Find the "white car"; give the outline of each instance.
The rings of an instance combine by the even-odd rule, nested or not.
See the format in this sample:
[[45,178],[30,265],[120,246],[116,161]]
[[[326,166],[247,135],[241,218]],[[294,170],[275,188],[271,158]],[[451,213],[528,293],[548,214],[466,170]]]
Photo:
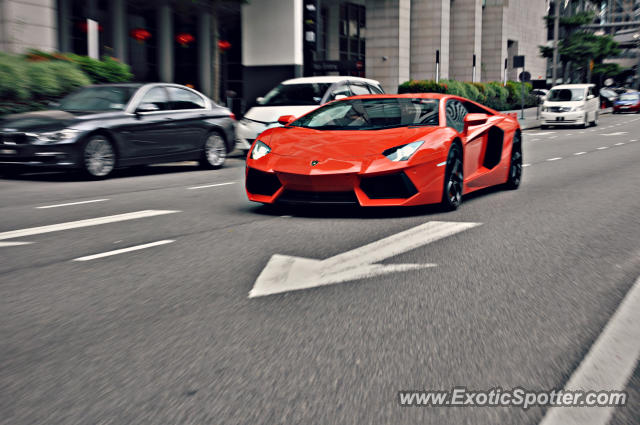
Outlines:
[[309,77],[286,80],[271,90],[263,97],[257,98],[257,105],[251,108],[237,124],[236,131],[236,148],[248,151],[256,138],[263,131],[268,128],[281,125],[276,122],[280,116],[291,115],[298,117],[328,102],[353,95],[376,94],[385,94],[378,81],[358,77],[340,76],[322,76],[320,77]]
[[567,125],[578,125],[584,127],[591,125],[597,125],[599,105],[599,97],[594,94],[595,84],[567,84],[552,87],[547,95],[542,107],[541,116],[541,128],[547,128],[552,125],[554,126]]

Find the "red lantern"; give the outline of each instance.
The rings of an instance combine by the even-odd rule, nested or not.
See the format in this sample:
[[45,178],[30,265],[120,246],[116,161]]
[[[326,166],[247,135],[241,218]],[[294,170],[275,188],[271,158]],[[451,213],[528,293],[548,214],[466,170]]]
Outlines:
[[130,36],[136,40],[140,43],[144,43],[147,39],[151,38],[151,33],[145,29],[141,28],[135,28],[130,31]]
[[231,43],[225,40],[221,40],[219,41],[218,42],[218,48],[223,52],[227,51],[228,50],[232,47]]
[[176,35],[175,39],[181,46],[186,47],[190,44],[194,42],[195,40],[194,36],[188,33],[181,33],[177,35]]

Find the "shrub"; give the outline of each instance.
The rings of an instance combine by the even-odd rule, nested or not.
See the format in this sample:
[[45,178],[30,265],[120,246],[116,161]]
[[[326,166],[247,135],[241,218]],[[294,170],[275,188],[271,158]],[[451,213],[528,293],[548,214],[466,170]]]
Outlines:
[[114,83],[130,81],[133,76],[130,71],[129,66],[120,62],[115,58],[104,56],[102,61],[83,56],[72,54],[67,54],[66,57],[73,62],[78,64],[83,71],[87,74],[93,83]]
[[413,80],[402,83],[399,87],[397,93],[446,93],[447,87],[443,84],[437,83],[432,80]]

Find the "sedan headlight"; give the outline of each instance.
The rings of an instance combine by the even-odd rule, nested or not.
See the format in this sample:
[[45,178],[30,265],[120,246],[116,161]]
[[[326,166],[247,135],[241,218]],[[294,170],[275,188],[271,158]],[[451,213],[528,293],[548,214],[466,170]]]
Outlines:
[[387,150],[383,152],[383,155],[387,157],[390,160],[395,162],[408,160],[418,149],[425,141],[417,141],[408,144],[395,147]]
[[257,140],[251,152],[251,159],[257,160],[265,156],[271,152],[271,148],[260,140]]
[[576,106],[572,108],[572,111],[577,112],[582,111],[584,110],[584,106],[582,105],[578,105],[580,106]]
[[26,135],[34,139],[37,144],[45,144],[60,143],[65,142],[71,140],[76,137],[80,130],[70,129],[64,129],[62,130],[53,132],[33,133],[27,133]]

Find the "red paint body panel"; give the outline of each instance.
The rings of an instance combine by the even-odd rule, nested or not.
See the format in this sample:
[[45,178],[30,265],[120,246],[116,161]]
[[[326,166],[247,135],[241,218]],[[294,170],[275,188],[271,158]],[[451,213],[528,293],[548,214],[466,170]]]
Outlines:
[[[277,176],[281,186],[270,196],[247,192],[249,200],[264,203],[275,203],[285,190],[317,193],[344,192],[354,191],[360,206],[405,206],[438,203],[442,200],[444,183],[445,163],[452,143],[457,139],[463,147],[464,193],[503,183],[507,180],[513,137],[520,128],[516,119],[479,105],[490,113],[486,123],[469,127],[468,131],[460,133],[446,125],[445,104],[447,99],[467,100],[456,96],[420,93],[416,94],[365,96],[369,98],[392,98],[399,97],[440,99],[440,126],[426,127],[404,127],[380,130],[318,130],[296,127],[279,127],[266,130],[257,138],[271,148],[271,153],[254,161],[249,153],[247,160],[247,172],[252,169]],[[401,171],[415,188],[415,194],[404,198],[371,199],[360,186],[363,178],[398,175]],[[482,166],[487,147],[488,133],[494,126],[505,132],[499,163],[490,170]],[[385,150],[419,140],[425,142],[407,161],[392,162],[382,154]]]

